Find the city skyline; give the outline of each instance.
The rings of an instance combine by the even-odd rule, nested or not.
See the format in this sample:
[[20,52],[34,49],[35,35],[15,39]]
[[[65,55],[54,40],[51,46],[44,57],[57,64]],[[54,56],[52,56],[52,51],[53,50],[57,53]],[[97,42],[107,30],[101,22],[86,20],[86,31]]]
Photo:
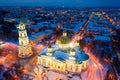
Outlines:
[[[119,3],[115,1],[111,0],[104,0],[105,2],[101,2],[98,0],[92,0],[92,2],[88,2],[88,0],[57,0],[28,0],[21,1],[13,0],[0,0],[0,80],[116,80],[120,79],[120,34],[120,7],[117,7]],[[94,7],[98,5],[100,7]],[[110,2],[106,2],[107,1],[112,1]],[[70,6],[72,7],[65,7]]]
[[0,0],[1,4],[0,2],[0,6],[58,6],[73,7],[120,7],[120,1],[119,0],[113,1],[115,0],[103,0],[105,1],[101,0],[91,0],[93,1],[87,0],[18,0],[20,1],[16,0]]

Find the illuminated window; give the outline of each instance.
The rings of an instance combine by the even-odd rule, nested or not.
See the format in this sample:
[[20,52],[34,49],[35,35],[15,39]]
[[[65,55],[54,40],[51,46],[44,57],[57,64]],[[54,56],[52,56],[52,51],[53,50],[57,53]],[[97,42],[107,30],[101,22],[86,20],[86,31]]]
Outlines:
[[60,66],[58,66],[58,69],[60,69]]
[[21,43],[22,46],[24,44],[22,40]]

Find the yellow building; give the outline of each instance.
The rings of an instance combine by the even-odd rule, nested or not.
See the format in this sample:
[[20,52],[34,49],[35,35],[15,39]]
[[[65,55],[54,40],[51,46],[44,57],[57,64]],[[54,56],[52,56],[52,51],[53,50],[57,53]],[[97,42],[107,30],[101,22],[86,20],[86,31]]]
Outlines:
[[27,30],[26,32],[25,25],[22,23],[20,23],[18,27],[17,26],[19,33],[19,44],[18,51],[19,51],[18,55],[19,57],[24,58],[28,57],[32,55],[32,51],[30,43],[29,45],[29,40],[27,34]]
[[88,60],[84,61],[81,63],[76,63],[76,62],[71,60],[67,60],[64,62],[61,61],[56,59],[54,57],[46,56],[42,56],[44,55],[37,57],[37,61],[38,59],[37,63],[43,66],[47,67],[51,70],[65,73],[70,72],[75,73],[79,73],[77,74],[82,73],[80,72],[86,69],[88,64]]
[[64,73],[70,72],[72,73],[76,73],[80,74],[81,72],[82,71],[86,69],[88,64],[89,58],[83,51],[82,53],[78,45],[78,42],[76,42],[76,45],[72,45],[74,44],[70,42],[72,41],[68,38],[70,37],[67,37],[67,33],[65,32],[63,32],[62,38],[61,36],[58,40],[57,38],[56,44],[51,45],[44,49],[42,53],[42,50],[41,53],[38,55],[37,60],[37,64],[41,65],[42,66],[46,67],[50,70]]

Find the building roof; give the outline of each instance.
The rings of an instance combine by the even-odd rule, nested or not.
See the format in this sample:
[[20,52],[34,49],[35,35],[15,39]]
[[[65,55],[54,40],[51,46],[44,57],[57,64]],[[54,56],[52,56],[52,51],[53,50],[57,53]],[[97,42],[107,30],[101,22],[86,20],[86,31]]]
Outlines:
[[55,58],[61,61],[64,61],[68,59],[70,57],[64,52],[60,51],[56,51],[53,55]]
[[53,24],[49,22],[39,22],[35,25],[32,25],[27,27],[28,29],[33,28],[42,28],[43,26],[51,28],[56,28],[57,26],[57,24]]
[[37,37],[42,35],[46,33],[43,31],[40,32],[38,32],[32,35],[32,37]]
[[2,29],[1,31],[0,29],[0,33],[3,33]]
[[70,43],[70,38],[66,36],[63,36],[58,39],[59,44],[66,44]]
[[78,22],[78,23],[74,29],[73,31],[76,32],[78,32],[81,27],[82,27],[85,22],[85,20],[82,22]]
[[[54,51],[51,53],[53,57],[56,57],[54,58],[63,62],[66,62],[64,61],[69,59],[69,56],[70,52],[69,54],[70,50],[69,49],[65,50],[59,49],[55,47],[58,45],[55,44],[53,45],[51,45]],[[76,48],[74,49],[76,53],[75,59],[76,57],[76,60],[78,63],[84,61],[88,60],[89,58],[89,56],[84,53],[86,52],[82,51],[81,50],[80,48]],[[47,47],[46,49],[45,47],[40,53],[38,56],[42,55],[46,55],[48,51]],[[55,49],[54,50],[54,48],[55,48]]]
[[52,30],[46,29],[48,30],[38,32],[32,35],[32,37],[36,37],[35,38],[42,35],[47,34],[49,34],[53,32]]
[[71,28],[60,28],[63,30],[69,30],[74,32],[78,32],[83,25],[86,21],[85,19],[84,21],[80,22],[79,21],[73,29]]
[[110,37],[106,36],[102,36],[94,35],[94,40],[106,41],[110,41],[111,40]]

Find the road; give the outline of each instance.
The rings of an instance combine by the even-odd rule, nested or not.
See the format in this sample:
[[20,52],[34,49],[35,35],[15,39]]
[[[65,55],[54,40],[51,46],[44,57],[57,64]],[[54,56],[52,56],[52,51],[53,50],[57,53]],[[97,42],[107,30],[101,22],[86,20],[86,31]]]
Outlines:
[[79,37],[80,36],[83,36],[86,31],[87,26],[94,15],[94,13],[92,12],[88,19],[81,28],[78,32]]
[[[102,70],[101,69],[101,65],[99,65],[99,62],[97,58],[90,52],[87,52],[90,50],[85,50],[87,54],[88,54],[90,58],[95,64],[99,71],[100,80],[103,80]],[[78,34],[79,36],[83,36],[86,32],[86,30],[87,26],[94,15],[93,11],[90,16],[89,17],[89,18],[82,27],[79,31]]]

